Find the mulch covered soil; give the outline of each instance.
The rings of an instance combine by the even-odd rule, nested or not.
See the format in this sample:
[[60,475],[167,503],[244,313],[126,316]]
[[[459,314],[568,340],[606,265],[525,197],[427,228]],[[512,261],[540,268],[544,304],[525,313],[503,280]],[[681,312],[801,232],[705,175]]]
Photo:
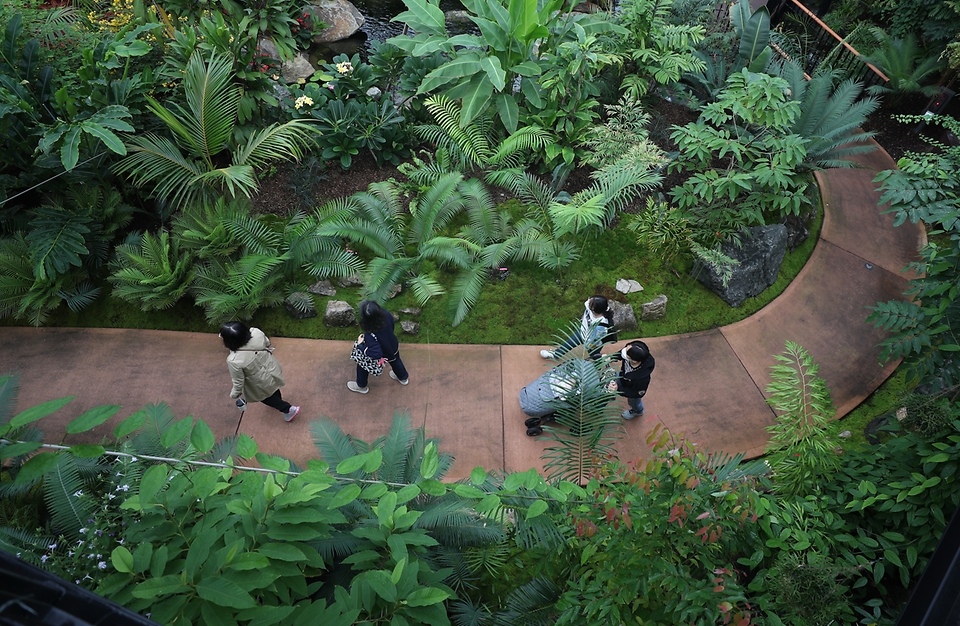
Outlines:
[[[279,168],[273,176],[261,179],[259,193],[253,198],[256,211],[287,216],[298,210],[307,211],[327,201],[351,195],[356,192],[366,190],[370,184],[392,178],[403,182],[407,178],[393,166],[379,167],[369,153],[362,153],[355,157],[349,170],[343,170],[338,163],[287,164]],[[896,114],[920,114],[928,101],[924,98],[906,99],[897,109],[882,108],[870,117],[863,129],[876,133],[876,139],[896,161],[909,151],[928,152],[932,147],[922,139],[922,133],[933,134],[933,139],[948,141],[939,127],[927,127],[918,134],[915,124],[903,124],[892,118]],[[672,125],[682,125],[696,120],[698,113],[678,103],[661,100],[653,111],[649,128],[651,139],[668,152],[676,149],[669,137]],[[573,172],[566,183],[566,191],[572,194],[589,186],[592,182],[590,168],[584,167]],[[678,184],[681,174],[666,175],[662,189],[669,189]]]

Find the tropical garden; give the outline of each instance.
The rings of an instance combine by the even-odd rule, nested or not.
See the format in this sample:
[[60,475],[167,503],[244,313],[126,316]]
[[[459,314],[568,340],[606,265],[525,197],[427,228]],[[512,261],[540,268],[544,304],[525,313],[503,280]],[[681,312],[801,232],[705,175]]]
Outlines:
[[[404,34],[371,44],[367,54],[326,58],[310,78],[284,82],[281,67],[324,26],[310,9],[294,2],[143,3],[138,0],[54,6],[11,0],[0,9],[0,121],[6,148],[0,155],[0,316],[5,324],[106,325],[212,331],[224,319],[248,319],[273,335],[348,338],[313,321],[291,317],[323,302],[308,290],[316,281],[361,277],[349,298],[369,298],[423,309],[422,324],[453,342],[546,343],[578,314],[576,303],[626,274],[671,299],[671,315],[643,326],[646,336],[697,330],[740,319],[777,295],[810,254],[821,213],[813,174],[870,148],[867,130],[937,93],[959,65],[960,14],[947,2],[835,2],[824,18],[888,78],[867,86],[826,59],[811,73],[799,64],[811,42],[801,29],[771,28],[769,11],[740,0],[725,10],[700,0],[629,0],[581,13],[565,0],[465,0],[473,31],[451,35],[437,1],[405,0]],[[402,414],[373,442],[353,437],[327,418],[310,426],[320,459],[301,467],[261,451],[247,435],[217,441],[208,423],[155,403],[117,422],[109,442],[68,446],[47,444],[39,420],[69,405],[70,398],[18,408],[16,374],[0,376],[0,549],[163,624],[893,624],[960,500],[956,479],[960,448],[956,319],[960,252],[960,148],[932,139],[929,148],[910,150],[876,181],[897,223],[923,221],[929,234],[906,299],[877,304],[868,321],[891,331],[884,357],[903,360],[901,377],[922,391],[892,400],[908,414],[884,427],[873,444],[841,440],[827,389],[804,347],[787,342],[771,372],[769,399],[778,416],[763,460],[717,455],[664,430],[651,433],[652,458],[640,465],[616,458],[607,364],[574,360],[565,365],[578,393],[560,406],[544,457],[545,475],[476,468],[467,481],[443,481],[453,459]],[[815,234],[788,256],[777,284],[734,310],[692,278],[705,270],[727,277],[737,263],[730,253],[751,226],[802,223]],[[119,406],[102,405],[70,421],[66,434],[84,434],[118,415]],[[508,317],[513,302],[542,300],[559,303],[527,326]],[[956,119],[934,115],[899,120],[960,134]],[[362,170],[362,187],[341,195],[325,186]],[[271,207],[262,191],[285,181],[286,208]]]

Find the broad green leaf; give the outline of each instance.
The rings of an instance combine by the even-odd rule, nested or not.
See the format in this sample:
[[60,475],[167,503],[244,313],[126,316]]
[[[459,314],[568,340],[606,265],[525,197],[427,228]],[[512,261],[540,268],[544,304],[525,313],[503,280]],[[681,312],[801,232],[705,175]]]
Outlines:
[[252,596],[235,583],[223,578],[205,578],[198,583],[195,588],[198,595],[202,598],[217,605],[237,609],[247,609],[258,605]]
[[79,158],[79,145],[81,137],[81,127],[78,125],[70,128],[64,136],[64,141],[61,147],[61,162],[65,170],[72,170],[76,165]]
[[265,569],[270,566],[270,561],[265,555],[257,553],[245,553],[237,555],[229,564],[228,567],[238,570],[254,570]]
[[374,500],[378,499],[388,491],[388,487],[382,483],[373,483],[375,484],[370,484],[363,488],[362,493],[359,495],[360,499],[367,500]]
[[58,453],[48,452],[42,452],[30,458],[21,468],[16,477],[15,483],[20,484],[33,481],[38,479],[56,466],[59,458]]
[[111,552],[111,561],[114,567],[118,572],[127,573],[132,573],[134,561],[132,553],[125,546],[118,546]]
[[391,574],[382,570],[372,570],[359,575],[361,579],[369,584],[376,594],[388,602],[393,604],[397,599],[397,589],[391,578]]
[[198,419],[194,425],[190,437],[190,442],[200,453],[205,453],[211,450],[215,443],[215,437],[212,431],[203,419]]
[[941,452],[933,455],[924,459],[924,462],[931,463],[940,463],[945,462],[950,460],[950,455],[945,452]]
[[380,468],[383,460],[382,449],[378,448],[375,448],[365,455],[367,457],[363,465],[363,470],[370,475]]
[[193,424],[193,420],[192,416],[188,416],[174,423],[161,435],[161,444],[168,448],[173,447],[183,441],[190,434]]
[[411,26],[415,31],[431,34],[444,34],[446,20],[443,12],[435,3],[428,0],[403,0],[408,9],[390,20],[393,21],[402,22]]
[[136,585],[132,592],[133,597],[144,599],[153,599],[162,596],[181,593],[190,589],[180,581],[180,575],[167,575],[161,577],[148,579]]
[[65,429],[68,434],[75,434],[88,431],[103,423],[112,417],[121,407],[118,405],[102,405],[94,408],[84,413],[70,422]]
[[424,480],[417,483],[423,492],[431,496],[440,497],[447,493],[447,486],[443,483],[439,481],[431,479]]
[[92,444],[79,444],[70,447],[68,452],[74,456],[80,458],[96,458],[102,456],[105,452],[104,446]]
[[114,438],[119,439],[126,436],[140,428],[145,422],[147,415],[146,411],[142,410],[132,414],[115,427],[113,434]]
[[252,458],[257,454],[258,450],[256,442],[248,435],[244,434],[240,434],[237,443],[237,453],[243,458]]
[[9,425],[13,428],[17,428],[36,421],[58,410],[74,399],[75,395],[63,398],[48,401],[38,405],[31,407],[20,413],[10,420]]
[[168,469],[166,465],[162,464],[158,464],[150,467],[145,471],[140,481],[139,492],[141,506],[152,504],[160,490],[167,481]]
[[302,551],[294,545],[287,543],[273,542],[261,546],[257,548],[257,552],[267,557],[278,560],[290,562],[300,562],[304,561],[306,557]]
[[481,57],[481,66],[487,77],[492,84],[495,90],[499,92],[504,89],[506,74],[500,63],[500,59],[495,56]]
[[460,125],[465,128],[469,124],[486,109],[494,90],[495,86],[487,74],[475,74],[470,80],[467,93],[463,96]]
[[462,484],[458,484],[453,487],[454,492],[458,495],[465,498],[480,499],[485,498],[488,494],[477,488],[470,485]]
[[548,506],[546,502],[542,500],[537,500],[532,503],[527,512],[526,519],[529,520],[537,517],[542,514],[547,510]]
[[[439,464],[439,457],[437,448],[435,442],[430,441],[425,448],[421,464],[420,473],[424,479],[432,479],[438,470]],[[421,485],[422,488],[429,493],[425,487]]]
[[498,94],[496,97],[496,107],[501,120],[508,132],[513,133],[517,130],[519,119],[519,106],[511,95],[507,94]]
[[107,148],[118,155],[125,156],[127,151],[122,140],[110,130],[92,122],[88,121],[81,122],[81,127],[84,132],[101,140]]
[[43,444],[40,442],[20,442],[0,448],[0,458],[12,458],[27,454],[40,448]]
[[429,606],[444,601],[449,595],[448,593],[439,589],[430,587],[422,587],[415,590],[404,599],[409,606]]
[[487,473],[485,469],[478,466],[473,469],[470,477],[471,483],[476,486],[483,484],[487,477]]
[[405,486],[396,492],[397,499],[396,501],[399,506],[419,496],[422,492],[419,486],[415,484],[411,484]]
[[356,456],[350,457],[338,463],[336,470],[337,474],[348,475],[361,469],[367,461],[367,454],[362,454]]
[[236,626],[237,622],[233,616],[233,611],[228,608],[215,605],[208,602],[201,603],[201,612],[202,624],[205,626]]
[[351,483],[336,493],[330,501],[329,505],[331,509],[337,509],[356,500],[360,493],[360,486],[355,484]]

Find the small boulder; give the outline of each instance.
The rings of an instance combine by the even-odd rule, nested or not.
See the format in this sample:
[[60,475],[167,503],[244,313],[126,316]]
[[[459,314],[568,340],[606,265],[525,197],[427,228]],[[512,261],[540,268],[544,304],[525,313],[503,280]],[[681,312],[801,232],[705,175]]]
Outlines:
[[617,280],[615,288],[621,293],[626,294],[643,291],[643,288],[638,281],[630,279],[621,279],[623,278]]
[[362,286],[363,282],[359,274],[354,274],[352,275],[338,278],[338,285],[343,288],[348,288]]
[[329,280],[323,280],[314,284],[308,288],[309,292],[317,295],[329,297],[335,296],[337,292]]
[[315,19],[323,22],[329,26],[314,33],[313,39],[314,43],[326,43],[341,40],[349,37],[358,31],[365,24],[365,19],[351,2],[344,0],[316,0],[312,3],[315,8]]
[[420,308],[412,307],[405,307],[398,310],[398,313],[413,316],[417,316],[421,315],[422,311]]
[[356,324],[356,313],[353,307],[348,303],[344,301],[334,301],[332,300],[327,302],[324,320],[324,324],[329,327],[345,328]]
[[311,294],[303,292],[295,292],[286,298],[284,303],[286,311],[295,319],[307,319],[315,317],[319,314],[314,305]]
[[394,298],[401,293],[402,289],[402,284],[398,283],[392,287],[389,291],[387,295],[388,299]]
[[382,91],[378,87],[374,86],[369,88],[366,92],[366,95],[372,99],[377,100],[381,97]]
[[417,322],[409,321],[405,320],[400,322],[401,328],[404,333],[410,335],[415,335],[419,333],[420,328],[420,324]]
[[613,319],[614,329],[618,332],[637,330],[639,327],[635,312],[632,305],[611,300],[608,303],[613,313]]
[[641,320],[644,321],[653,321],[665,318],[666,310],[667,298],[664,294],[659,295],[653,300],[642,305]]
[[775,282],[787,248],[787,228],[781,224],[750,227],[741,236],[741,248],[729,242],[723,243],[721,249],[724,254],[738,261],[739,265],[733,267],[731,277],[726,286],[723,285],[722,277],[710,267],[698,262],[694,269],[697,279],[709,289],[713,291],[732,307],[739,307],[746,298],[756,296]]
[[306,79],[310,78],[316,70],[302,52],[293,57],[293,58],[282,63],[281,68],[281,77],[287,83],[295,83],[301,78]]

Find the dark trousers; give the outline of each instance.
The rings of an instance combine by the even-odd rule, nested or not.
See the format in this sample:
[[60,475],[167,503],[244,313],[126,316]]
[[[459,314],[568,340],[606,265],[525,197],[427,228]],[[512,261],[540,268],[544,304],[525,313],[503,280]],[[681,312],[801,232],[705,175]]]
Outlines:
[[283,413],[289,412],[291,405],[290,403],[283,400],[282,398],[280,388],[268,398],[261,400],[262,403]]
[[[399,380],[406,380],[408,377],[408,373],[399,355],[399,351],[392,359],[387,359],[396,375]],[[368,381],[369,373],[357,364],[357,369],[356,384],[360,387],[367,387]]]

